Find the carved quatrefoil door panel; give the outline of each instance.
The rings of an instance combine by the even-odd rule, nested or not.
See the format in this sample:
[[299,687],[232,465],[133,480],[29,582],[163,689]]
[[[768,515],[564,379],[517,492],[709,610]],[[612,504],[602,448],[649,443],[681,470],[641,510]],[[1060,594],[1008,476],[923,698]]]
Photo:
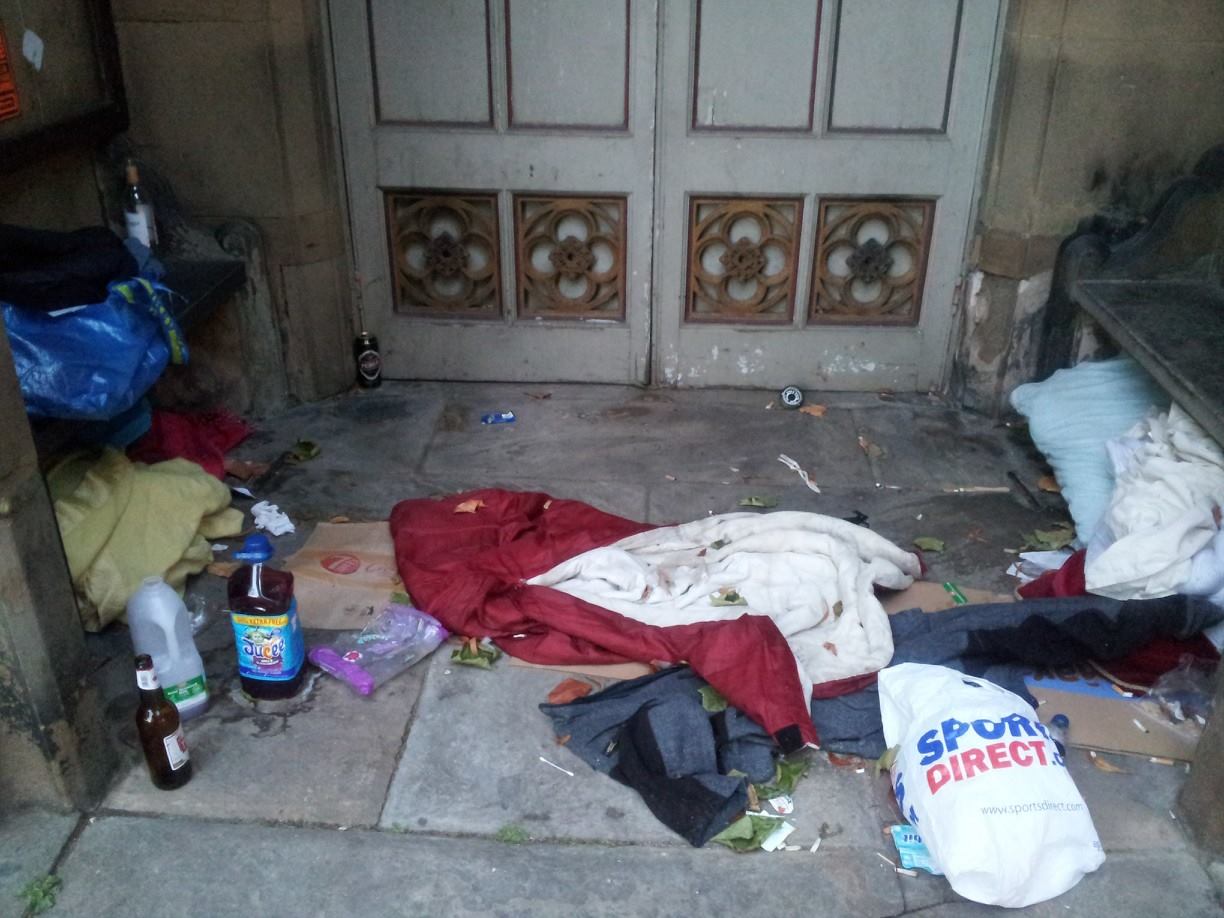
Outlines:
[[955,299],[971,212],[999,27],[999,0],[441,0],[328,0],[348,201],[365,325],[380,338],[389,377],[515,381],[653,382],[661,385],[921,389],[944,382],[951,347]]

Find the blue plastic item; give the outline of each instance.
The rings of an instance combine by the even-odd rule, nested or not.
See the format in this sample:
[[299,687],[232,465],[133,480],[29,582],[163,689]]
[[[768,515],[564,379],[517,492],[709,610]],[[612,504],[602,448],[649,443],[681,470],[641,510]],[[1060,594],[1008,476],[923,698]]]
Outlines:
[[50,314],[3,304],[3,317],[28,415],[39,417],[55,417],[76,420],[110,420],[131,408],[155,382],[169,362],[184,364],[188,356],[181,330],[166,305],[167,288],[142,277],[110,284],[107,301]]
[[254,563],[262,563],[270,559],[274,553],[274,548],[265,534],[257,533],[245,538],[242,549],[232,556],[237,560]]

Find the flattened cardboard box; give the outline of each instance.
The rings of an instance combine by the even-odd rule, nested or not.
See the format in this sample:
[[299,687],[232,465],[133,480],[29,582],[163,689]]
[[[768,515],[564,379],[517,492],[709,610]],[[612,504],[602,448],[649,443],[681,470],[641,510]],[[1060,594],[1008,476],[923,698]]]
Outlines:
[[298,604],[299,619],[303,627],[319,629],[360,629],[391,600],[392,594],[404,591],[403,583],[397,571],[389,525],[386,521],[373,523],[319,523],[301,549],[286,560],[282,568],[294,574],[294,589]]

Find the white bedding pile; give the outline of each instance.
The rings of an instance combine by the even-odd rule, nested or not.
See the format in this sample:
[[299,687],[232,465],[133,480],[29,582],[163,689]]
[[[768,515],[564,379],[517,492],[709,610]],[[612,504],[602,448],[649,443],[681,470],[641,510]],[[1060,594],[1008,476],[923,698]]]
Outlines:
[[[744,614],[770,616],[786,638],[794,654],[804,686],[879,670],[890,662],[894,646],[886,613],[874,594],[874,586],[903,590],[921,573],[917,557],[871,531],[839,519],[806,512],[781,511],[766,514],[732,513],[646,532],[571,558],[528,582],[554,588],[645,624],[669,626],[736,618]],[[720,605],[738,597],[744,604]]]

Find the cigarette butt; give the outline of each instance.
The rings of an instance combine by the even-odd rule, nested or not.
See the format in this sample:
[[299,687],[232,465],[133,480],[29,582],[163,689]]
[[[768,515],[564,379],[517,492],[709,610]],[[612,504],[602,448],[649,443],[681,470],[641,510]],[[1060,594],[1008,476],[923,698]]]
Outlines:
[[1164,757],[1152,756],[1149,760],[1151,763],[1171,766],[1175,764],[1175,760]]
[[821,845],[822,839],[818,837],[814,843],[811,846],[809,850],[810,853],[816,853]]
[[877,856],[887,863],[895,869],[897,868],[897,864],[889,858],[880,852],[876,852]]
[[575,773],[558,765],[542,756],[538,756],[539,761],[571,777],[575,777]]
[[1145,733],[1149,733],[1149,730],[1137,719],[1133,718],[1132,721],[1136,727],[1140,730]]
[[895,867],[894,869],[897,874],[915,878],[918,876],[918,872],[912,869],[901,867]]

